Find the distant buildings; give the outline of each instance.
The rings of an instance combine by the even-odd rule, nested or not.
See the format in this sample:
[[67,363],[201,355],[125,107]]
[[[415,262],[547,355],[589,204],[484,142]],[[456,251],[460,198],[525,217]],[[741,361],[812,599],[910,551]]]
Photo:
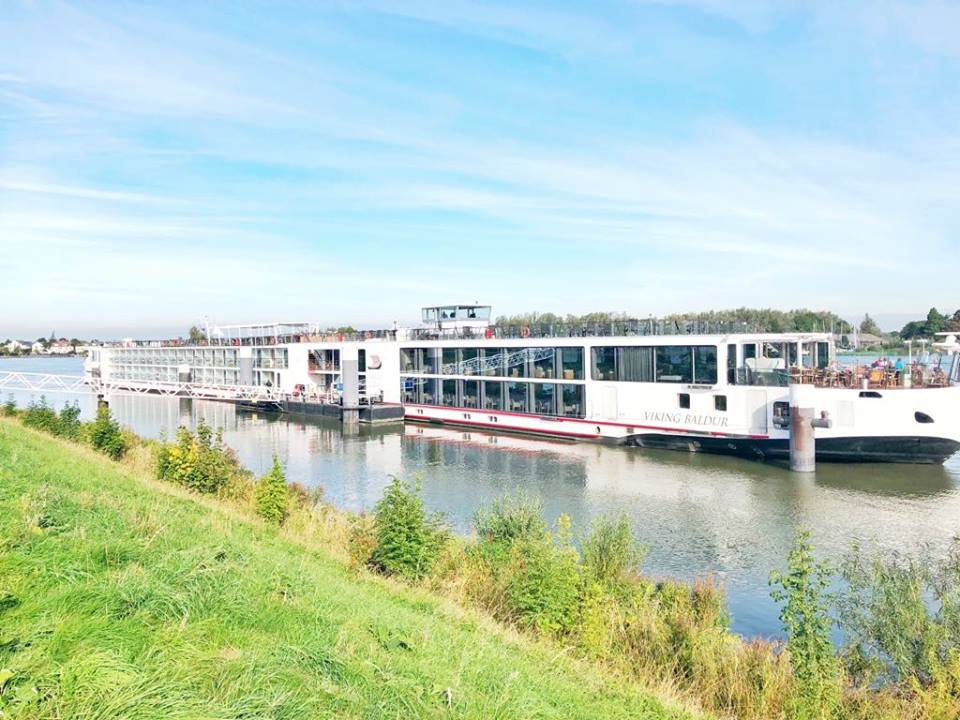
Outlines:
[[47,340],[39,339],[35,341],[10,339],[0,343],[0,355],[31,355],[64,356],[76,354],[86,354],[89,347],[78,340],[71,340],[64,338]]

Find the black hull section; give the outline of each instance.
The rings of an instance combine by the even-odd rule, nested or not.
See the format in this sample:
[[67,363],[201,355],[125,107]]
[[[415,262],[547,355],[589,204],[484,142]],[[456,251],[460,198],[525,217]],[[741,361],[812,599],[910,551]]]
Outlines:
[[[821,462],[856,463],[906,463],[941,464],[960,450],[960,443],[949,439],[915,436],[886,436],[874,437],[825,438],[816,440],[816,459]],[[654,434],[640,434],[632,436],[628,442],[640,447],[723,454],[759,460],[789,460],[789,441],[785,439],[764,439]]]

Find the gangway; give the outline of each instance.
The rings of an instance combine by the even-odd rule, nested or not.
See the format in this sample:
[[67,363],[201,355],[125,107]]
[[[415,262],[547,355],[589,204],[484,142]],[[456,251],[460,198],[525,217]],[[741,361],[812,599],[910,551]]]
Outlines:
[[49,392],[106,395],[114,393],[152,394],[156,395],[186,397],[197,399],[259,401],[278,401],[287,397],[287,393],[275,387],[236,385],[222,385],[185,382],[137,381],[136,380],[108,381],[80,376],[17,372],[0,373],[0,392],[8,391]]

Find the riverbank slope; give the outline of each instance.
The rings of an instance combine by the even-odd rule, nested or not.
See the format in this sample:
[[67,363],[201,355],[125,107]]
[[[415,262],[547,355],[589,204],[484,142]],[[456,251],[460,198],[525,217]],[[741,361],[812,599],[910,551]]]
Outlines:
[[10,421],[0,422],[0,717],[194,718],[198,717],[541,718],[671,718],[690,717],[592,665],[559,655],[555,648],[516,635],[477,613],[458,609],[427,593],[350,570],[320,549],[308,549],[225,507],[162,485],[82,448],[44,436]]

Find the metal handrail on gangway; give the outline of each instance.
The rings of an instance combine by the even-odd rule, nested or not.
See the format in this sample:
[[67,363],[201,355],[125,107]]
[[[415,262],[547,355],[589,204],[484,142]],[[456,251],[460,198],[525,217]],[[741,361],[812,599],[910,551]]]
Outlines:
[[275,387],[236,385],[223,385],[183,382],[138,381],[134,380],[109,381],[81,376],[16,372],[2,372],[0,376],[0,392],[7,391],[50,392],[106,395],[110,393],[155,394],[157,395],[185,397],[199,399],[265,401],[279,401],[287,398],[287,393]]

